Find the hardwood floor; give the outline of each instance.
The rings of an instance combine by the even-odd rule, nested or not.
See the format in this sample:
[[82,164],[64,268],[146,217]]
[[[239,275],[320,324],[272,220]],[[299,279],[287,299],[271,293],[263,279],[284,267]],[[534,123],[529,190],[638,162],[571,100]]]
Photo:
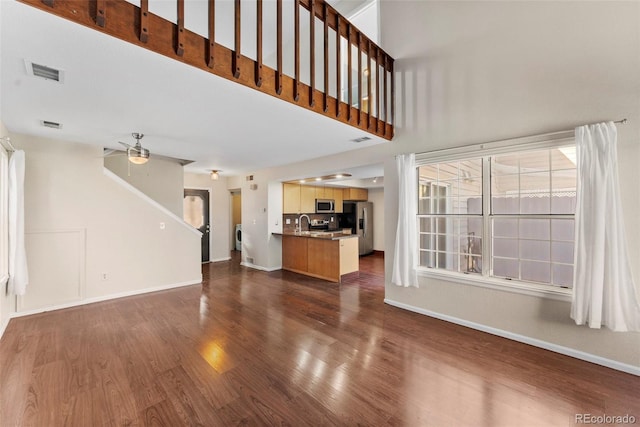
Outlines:
[[204,284],[41,314],[12,320],[0,342],[0,426],[85,426],[152,425],[156,426],[305,425],[509,426],[574,425],[575,414],[612,415],[631,414],[640,424],[640,378],[396,308],[384,304],[383,258],[377,255],[361,258],[361,277],[351,277],[339,285],[287,272],[267,273],[240,267],[236,261],[203,265]]

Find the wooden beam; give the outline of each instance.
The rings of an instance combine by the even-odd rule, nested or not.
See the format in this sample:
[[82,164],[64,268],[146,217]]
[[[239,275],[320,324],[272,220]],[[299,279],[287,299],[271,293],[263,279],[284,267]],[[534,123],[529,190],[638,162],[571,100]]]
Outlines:
[[256,30],[257,34],[256,45],[256,57],[255,82],[256,86],[260,87],[262,84],[262,70],[263,66],[262,62],[263,54],[262,56],[263,19],[263,5],[262,0],[256,0],[257,8],[256,12],[257,16],[257,26]]
[[101,27],[105,27],[106,11],[106,0],[96,0],[96,24]]
[[149,19],[148,4],[148,0],[141,0],[140,13],[140,27],[139,40],[144,43],[147,43],[148,39],[149,29],[148,23]]
[[283,82],[283,58],[282,39],[283,35],[282,24],[282,0],[277,0],[276,6],[277,10],[276,22],[277,30],[277,62],[276,83],[275,81],[276,88],[276,92],[279,96],[282,92]]
[[310,0],[310,23],[309,21],[310,29],[310,77],[309,100],[309,104],[312,108],[315,104],[315,0]]
[[[337,102],[336,107],[336,117],[340,117],[341,90],[341,60],[342,62],[341,53],[341,46],[340,23],[340,15],[336,13],[336,98]],[[326,16],[327,22],[329,17],[330,16]]]
[[240,70],[241,48],[241,0],[235,0],[234,15],[235,15],[234,36],[234,53],[232,59],[232,71],[233,75],[237,80],[240,76]]
[[329,29],[327,16],[328,14],[328,4],[324,1],[323,6],[325,19],[324,20],[324,35],[323,39],[324,55],[324,83],[323,106],[323,111],[326,113],[328,110],[329,86]]
[[295,0],[294,3],[294,76],[293,99],[297,102],[299,99],[300,69],[300,18],[299,14],[300,4],[300,0]]
[[208,57],[207,64],[208,68],[214,68],[215,40],[215,0],[208,0]]
[[177,40],[176,53],[179,57],[184,55],[184,0],[177,0]]

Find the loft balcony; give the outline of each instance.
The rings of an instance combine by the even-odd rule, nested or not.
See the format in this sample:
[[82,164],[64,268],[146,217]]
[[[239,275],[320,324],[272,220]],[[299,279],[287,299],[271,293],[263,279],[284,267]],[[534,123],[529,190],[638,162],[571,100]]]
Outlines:
[[294,104],[388,140],[392,140],[394,129],[394,94],[393,59],[324,0],[221,0],[196,1],[174,0],[140,0],[135,4],[122,0],[19,0],[24,3],[101,32]]

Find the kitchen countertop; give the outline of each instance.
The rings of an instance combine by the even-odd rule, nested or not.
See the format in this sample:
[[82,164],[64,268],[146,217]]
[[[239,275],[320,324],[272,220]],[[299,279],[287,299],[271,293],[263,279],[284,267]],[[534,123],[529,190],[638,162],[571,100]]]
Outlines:
[[356,238],[359,236],[356,234],[345,234],[340,231],[304,231],[300,232],[293,232],[271,233],[277,235],[281,235],[298,237],[315,238],[329,240],[336,240],[352,238]]

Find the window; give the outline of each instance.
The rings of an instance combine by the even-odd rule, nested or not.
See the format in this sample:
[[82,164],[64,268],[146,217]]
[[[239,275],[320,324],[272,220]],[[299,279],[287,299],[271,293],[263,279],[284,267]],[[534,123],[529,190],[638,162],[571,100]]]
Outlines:
[[574,220],[576,201],[576,172],[575,145],[507,152],[503,149],[498,154],[431,163],[422,160],[418,167],[418,220],[420,267],[490,278],[498,280],[566,288],[570,288],[573,282]]

